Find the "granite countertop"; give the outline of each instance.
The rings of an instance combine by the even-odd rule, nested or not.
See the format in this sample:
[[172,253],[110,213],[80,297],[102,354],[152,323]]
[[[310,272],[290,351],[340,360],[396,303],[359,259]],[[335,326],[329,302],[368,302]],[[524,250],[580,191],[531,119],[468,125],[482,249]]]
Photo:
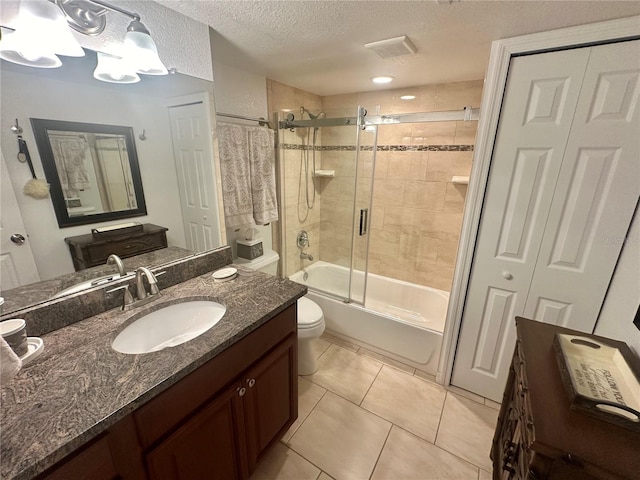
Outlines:
[[[151,303],[126,312],[114,309],[44,335],[45,352],[0,390],[1,455],[0,478],[20,480],[34,477],[169,387],[291,305],[306,292],[306,286],[238,266],[239,274],[234,281],[215,283],[209,273],[163,290],[161,298]],[[166,303],[182,298],[205,296],[227,306],[226,314],[213,328],[187,343],[156,352],[140,355],[121,354],[111,348],[112,339],[128,324],[127,320],[143,311],[151,311]]]

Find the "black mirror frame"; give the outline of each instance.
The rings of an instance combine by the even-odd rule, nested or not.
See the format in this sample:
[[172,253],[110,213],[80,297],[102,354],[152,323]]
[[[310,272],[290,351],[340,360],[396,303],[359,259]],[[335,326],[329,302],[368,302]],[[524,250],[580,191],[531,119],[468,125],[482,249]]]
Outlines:
[[[59,227],[63,228],[147,215],[146,206],[137,154],[132,127],[130,127],[43,119],[30,118],[37,146],[47,181],[51,185],[50,193]],[[48,135],[49,130],[94,133],[111,134],[124,136],[130,165],[132,181],[135,193],[137,208],[126,210],[73,217],[69,216],[57,170],[51,145]]]

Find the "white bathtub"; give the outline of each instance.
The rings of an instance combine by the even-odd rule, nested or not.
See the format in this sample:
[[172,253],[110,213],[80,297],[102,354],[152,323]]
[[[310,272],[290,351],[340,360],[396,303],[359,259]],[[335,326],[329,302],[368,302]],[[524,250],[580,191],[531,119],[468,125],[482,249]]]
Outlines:
[[[449,296],[448,292],[380,276],[375,274],[369,274],[367,280],[367,296],[364,307],[355,303],[347,303],[332,296],[345,297],[348,288],[349,272],[347,268],[320,261],[290,276],[291,280],[307,285],[309,289],[308,297],[320,305],[324,313],[328,332],[351,340],[370,349],[435,375],[437,369]],[[354,277],[352,291],[363,292],[364,273],[356,270]],[[354,295],[354,301],[362,301],[361,295]],[[305,271],[309,277],[304,280]]]

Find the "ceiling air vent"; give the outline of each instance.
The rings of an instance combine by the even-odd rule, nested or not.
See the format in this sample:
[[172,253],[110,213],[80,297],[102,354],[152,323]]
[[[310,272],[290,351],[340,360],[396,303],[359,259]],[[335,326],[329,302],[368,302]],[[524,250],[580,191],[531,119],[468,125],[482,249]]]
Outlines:
[[383,40],[365,44],[365,48],[371,49],[381,57],[384,58],[388,58],[414,54],[418,51],[415,46],[407,36],[402,36],[394,38]]

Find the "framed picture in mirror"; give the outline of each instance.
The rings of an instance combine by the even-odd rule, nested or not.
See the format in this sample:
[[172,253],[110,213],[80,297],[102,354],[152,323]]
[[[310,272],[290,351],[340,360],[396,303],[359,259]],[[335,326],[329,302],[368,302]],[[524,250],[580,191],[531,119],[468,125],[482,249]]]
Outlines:
[[46,178],[51,186],[50,193],[58,223],[60,228],[140,216],[147,214],[141,177],[132,127],[30,118]]

